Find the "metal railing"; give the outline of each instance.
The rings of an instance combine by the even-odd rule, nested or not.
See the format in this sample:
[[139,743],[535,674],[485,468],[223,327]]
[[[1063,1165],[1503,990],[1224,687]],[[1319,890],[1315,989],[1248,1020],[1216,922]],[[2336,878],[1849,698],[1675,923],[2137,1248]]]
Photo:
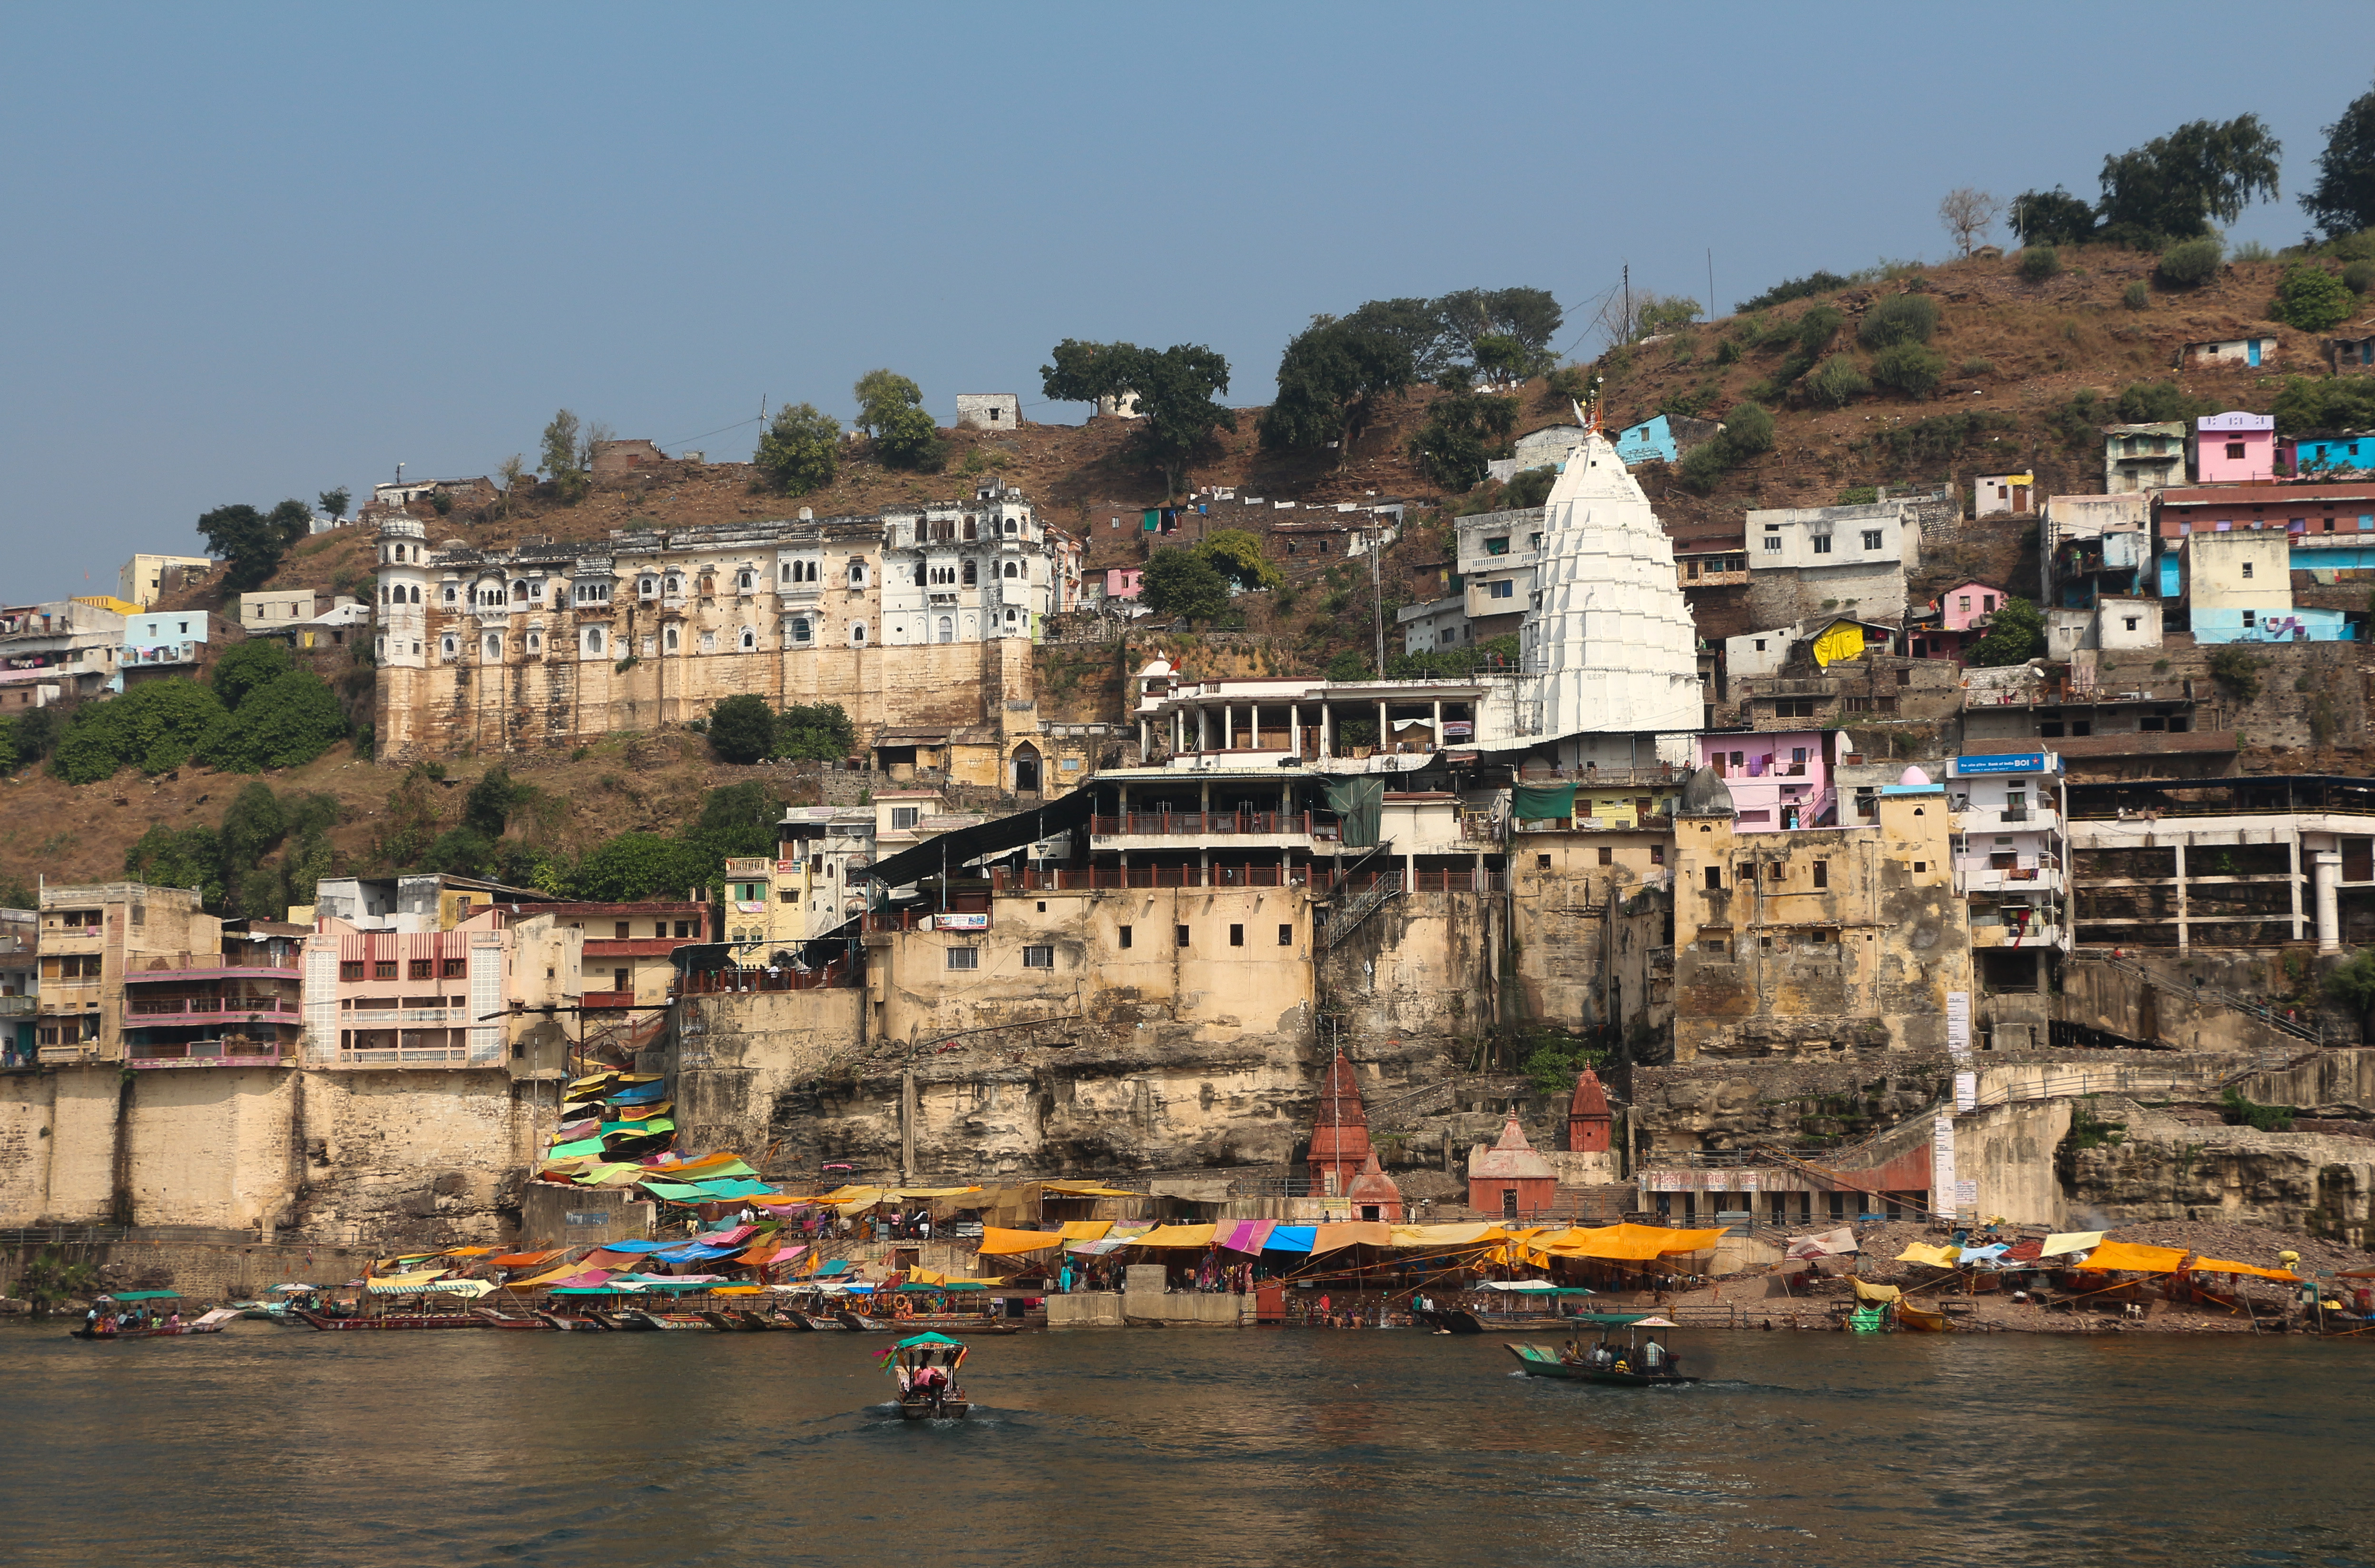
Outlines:
[[672,990],[672,995],[691,996],[792,991],[835,988],[856,984],[863,970],[838,957],[820,968],[806,971],[786,968],[735,968],[690,972]]
[[2255,1020],[2277,1032],[2322,1049],[2325,1044],[2325,1031],[2315,1023],[2278,1015],[2271,1006],[2218,986],[2187,983],[2159,975],[2138,961],[2096,949],[2080,956],[2141,980],[2150,987],[2169,994],[2215,1005]]
[[1249,865],[1199,867],[1102,867],[1077,868],[1029,868],[1018,874],[999,869],[993,873],[993,891],[1004,893],[1048,890],[1117,890],[1127,889],[1214,887],[1276,887],[1303,885],[1306,875],[1301,868]]
[[1131,812],[1120,816],[1098,815],[1092,818],[1092,836],[1180,836],[1277,835],[1311,836],[1324,828],[1331,835],[1337,825],[1333,819],[1316,824],[1313,813],[1247,810],[1206,812]]
[[126,1002],[127,1016],[143,1017],[225,1014],[275,1014],[296,1015],[301,1009],[297,997],[224,997],[219,996],[156,997],[135,996]]

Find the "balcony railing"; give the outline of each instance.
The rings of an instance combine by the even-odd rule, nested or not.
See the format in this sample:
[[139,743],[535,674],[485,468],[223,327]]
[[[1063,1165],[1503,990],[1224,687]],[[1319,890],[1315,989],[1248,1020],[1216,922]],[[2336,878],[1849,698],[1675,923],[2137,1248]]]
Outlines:
[[294,1042],[209,1040],[165,1044],[129,1043],[126,1052],[126,1066],[137,1069],[294,1066],[296,1059]]
[[1306,874],[1298,868],[1282,868],[1275,865],[1198,867],[1105,867],[1080,868],[1030,868],[1019,873],[997,872],[992,886],[1000,892],[1212,887],[1275,887],[1303,885]]
[[836,959],[821,968],[806,971],[786,968],[735,968],[690,972],[673,990],[676,995],[690,996],[794,991],[844,987],[857,984],[863,973],[862,967],[850,964],[845,959]]
[[192,973],[210,973],[230,970],[296,982],[301,978],[300,961],[293,952],[277,962],[270,955],[236,951],[163,954],[133,953],[126,957],[124,979],[126,984],[142,984],[171,981]]
[[635,994],[632,989],[622,990],[591,991],[582,994],[580,1000],[583,1007],[588,1008],[628,1008],[634,1005]]
[[340,1013],[340,1026],[354,1028],[388,1027],[407,1024],[463,1025],[473,1022],[468,1008],[431,1008],[358,1009]]
[[0,996],[0,1018],[32,1016],[38,1010],[39,997],[23,996]]
[[253,997],[188,996],[176,997],[132,996],[125,1004],[128,1016],[149,1017],[187,1015],[247,1014],[296,1016],[301,1008],[296,997]]
[[337,1051],[335,1065],[345,1067],[390,1067],[395,1068],[481,1067],[495,1067],[502,1065],[500,1044],[482,1051],[482,1059],[474,1062],[469,1045],[404,1044],[393,1046],[361,1047],[342,1047]]
[[1093,836],[1295,836],[1334,838],[1338,825],[1334,818],[1316,820],[1313,812],[1247,811],[1201,812],[1131,812],[1120,816],[1098,815],[1092,818]]

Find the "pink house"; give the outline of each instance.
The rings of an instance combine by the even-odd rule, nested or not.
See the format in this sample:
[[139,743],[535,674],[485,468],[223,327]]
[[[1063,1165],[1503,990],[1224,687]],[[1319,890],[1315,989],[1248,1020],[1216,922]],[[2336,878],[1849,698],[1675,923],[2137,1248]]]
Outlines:
[[1711,767],[1724,779],[1735,807],[1735,831],[1742,834],[1837,825],[1837,803],[1832,785],[1833,748],[1838,744],[1838,731],[1780,732],[1708,732],[1698,737],[1701,765]]
[[2275,417],[2232,410],[2199,419],[2196,443],[2196,478],[2201,484],[2266,483],[2274,477],[2275,451]]
[[1941,594],[1927,609],[1911,618],[1907,625],[1908,651],[1915,657],[1960,658],[1967,647],[1986,631],[1986,622],[2009,596],[2003,591],[1975,580],[1956,585]]
[[1140,596],[1143,572],[1141,568],[1108,568],[1105,573],[1105,596],[1110,599],[1135,599]]

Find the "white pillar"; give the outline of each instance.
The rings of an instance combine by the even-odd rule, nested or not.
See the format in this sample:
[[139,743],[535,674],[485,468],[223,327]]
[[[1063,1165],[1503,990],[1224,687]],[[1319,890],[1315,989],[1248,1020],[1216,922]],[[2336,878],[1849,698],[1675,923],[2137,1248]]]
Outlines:
[[1224,702],[1222,709],[1223,727],[1223,749],[1228,749],[1234,747],[1234,717],[1233,705]]
[[2314,903],[2320,952],[2337,952],[2341,947],[2338,914],[2338,889],[2341,857],[2338,850],[2322,849],[2313,852]]
[[2186,881],[2187,845],[2182,841],[2174,846],[2175,898],[2179,951],[2182,952],[2190,949]]
[[1297,759],[1301,759],[1303,747],[1299,703],[1289,706],[1289,725],[1290,749]]
[[1378,738],[1377,747],[1378,754],[1382,756],[1390,752],[1390,734],[1388,717],[1388,703],[1381,699],[1377,704]]
[[2302,847],[2297,827],[2290,835],[2287,846],[2290,870],[2289,880],[2292,920],[2291,939],[2298,941],[2305,937],[2302,888]]
[[1443,704],[1437,698],[1433,703],[1433,744],[1437,752],[1443,749]]

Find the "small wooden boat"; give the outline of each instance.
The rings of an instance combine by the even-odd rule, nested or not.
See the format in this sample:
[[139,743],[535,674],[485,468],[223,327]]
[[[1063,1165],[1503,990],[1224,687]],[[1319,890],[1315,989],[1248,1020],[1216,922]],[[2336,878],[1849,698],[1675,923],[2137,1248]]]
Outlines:
[[835,1309],[833,1315],[844,1328],[857,1332],[890,1332],[893,1326],[889,1323],[869,1319],[845,1309]]
[[539,1331],[551,1331],[554,1326],[533,1315],[515,1315],[490,1308],[472,1308],[472,1315],[482,1319],[486,1326],[501,1329]]
[[700,1329],[711,1326],[702,1318],[656,1314],[635,1308],[628,1308],[612,1315],[617,1328],[627,1331],[651,1331]]
[[491,1326],[485,1319],[470,1313],[393,1313],[368,1316],[335,1317],[302,1308],[293,1310],[313,1328],[326,1331],[416,1330],[463,1328],[484,1328]]
[[804,1312],[794,1310],[791,1315],[806,1322],[810,1330],[821,1332],[830,1331],[836,1332],[846,1331],[847,1326],[830,1314]]
[[934,1332],[904,1338],[882,1355],[900,1385],[899,1409],[903,1421],[963,1420],[970,1414],[970,1402],[964,1389],[953,1380],[969,1351],[962,1342]]
[[553,1329],[569,1332],[606,1332],[607,1326],[589,1316],[563,1314],[557,1312],[541,1310],[535,1313],[535,1316]]
[[1953,1327],[1944,1311],[1939,1307],[1919,1303],[1901,1298],[1896,1303],[1896,1316],[1899,1327],[1907,1331],[1942,1333],[1953,1331]]
[[1628,1364],[1621,1370],[1613,1367],[1597,1367],[1563,1360],[1554,1348],[1511,1342],[1506,1346],[1518,1358],[1529,1375],[1579,1381],[1630,1387],[1693,1385],[1701,1380],[1671,1373],[1651,1373],[1633,1371]]
[[779,1317],[750,1309],[737,1309],[734,1314],[748,1328],[757,1331],[780,1331],[787,1326]]
[[189,1323],[150,1324],[136,1327],[124,1327],[116,1318],[107,1317],[89,1322],[71,1331],[70,1337],[89,1340],[165,1338],[219,1333],[227,1324],[241,1315],[236,1312],[219,1308]]
[[718,1331],[737,1333],[759,1331],[760,1326],[745,1321],[742,1314],[721,1309],[703,1310],[699,1316],[711,1326]]
[[1482,1335],[1486,1329],[1474,1314],[1460,1308],[1429,1308],[1413,1314],[1427,1326],[1457,1336]]

